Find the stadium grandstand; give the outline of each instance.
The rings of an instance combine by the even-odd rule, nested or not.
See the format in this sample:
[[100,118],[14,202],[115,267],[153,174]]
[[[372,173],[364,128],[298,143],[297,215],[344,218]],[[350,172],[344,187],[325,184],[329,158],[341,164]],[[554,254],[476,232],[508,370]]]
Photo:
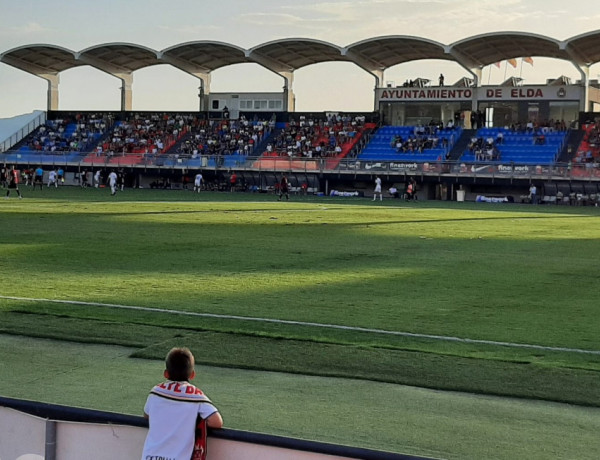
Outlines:
[[[482,194],[520,196],[533,183],[552,191],[556,184],[600,181],[598,119],[593,109],[600,103],[600,83],[589,78],[590,66],[600,61],[600,30],[561,40],[524,32],[497,32],[470,37],[448,45],[424,38],[409,36],[387,36],[368,39],[342,47],[320,40],[284,38],[246,49],[225,43],[209,41],[188,42],[159,51],[131,43],[112,43],[93,46],[78,52],[50,44],[27,45],[2,52],[0,61],[48,81],[47,111],[33,119],[25,121],[0,143],[0,162],[19,165],[21,172],[42,165],[46,172],[55,167],[65,168],[67,183],[80,183],[82,174],[118,168],[128,177],[127,186],[142,187],[160,183],[183,188],[196,171],[202,171],[212,189],[222,189],[234,171],[241,179],[238,190],[272,192],[281,173],[289,176],[294,190],[326,194],[332,189],[370,193],[375,175],[385,174],[387,184],[407,184],[415,178],[421,199],[473,199]],[[351,62],[375,78],[374,111],[363,113],[301,113],[295,111],[294,72],[306,66],[325,62]],[[137,112],[132,110],[132,87],[134,71],[157,64],[169,64],[199,79],[199,110],[195,112]],[[110,112],[87,111],[69,112],[58,110],[60,72],[80,66],[90,66],[121,79],[121,110]],[[502,61],[532,61],[532,56],[559,59],[571,63],[582,77],[574,82],[563,76],[547,78],[545,85],[524,85],[520,78],[511,77],[499,85],[483,85],[482,69]],[[222,67],[242,63],[256,63],[283,78],[282,93],[211,93],[210,86],[212,72]],[[399,85],[385,81],[385,70],[396,65],[426,59],[450,60],[464,69],[464,77],[453,83],[419,77]]]

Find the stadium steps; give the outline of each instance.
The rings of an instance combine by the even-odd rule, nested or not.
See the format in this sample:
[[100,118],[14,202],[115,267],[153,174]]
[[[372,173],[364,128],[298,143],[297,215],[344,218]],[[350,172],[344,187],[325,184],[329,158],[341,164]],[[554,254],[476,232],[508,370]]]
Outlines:
[[475,134],[477,130],[471,129],[465,129],[460,137],[451,150],[449,160],[452,161],[458,161],[461,157],[464,151],[467,150],[470,140]]
[[276,137],[282,130],[275,127],[268,135],[264,136],[262,140],[258,142],[253,151],[252,156],[259,156],[264,153],[268,144],[271,140],[276,138]]
[[268,136],[265,137],[257,146],[253,155],[254,156],[261,156],[265,154],[267,145],[271,142],[274,147],[274,141],[277,137],[285,128],[281,128],[278,123]]
[[[560,152],[558,157],[557,162],[561,162],[566,163],[572,160],[575,156],[583,140],[585,135],[585,131],[581,130],[570,130],[565,140],[563,147]],[[569,146],[573,147],[572,148],[571,154],[569,154]]]
[[183,135],[176,140],[176,142],[163,152],[163,154],[176,153],[180,151],[180,147],[188,140],[192,139],[192,135],[190,131],[186,131]]

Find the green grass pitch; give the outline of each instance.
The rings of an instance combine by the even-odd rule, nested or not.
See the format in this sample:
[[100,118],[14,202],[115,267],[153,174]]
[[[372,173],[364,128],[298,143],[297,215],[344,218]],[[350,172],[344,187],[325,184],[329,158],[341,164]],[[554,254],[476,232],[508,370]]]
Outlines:
[[[19,337],[37,338],[26,349],[49,338],[70,347],[125,347],[126,355],[105,365],[117,369],[129,362],[145,370],[158,364],[171,346],[184,344],[193,349],[199,363],[239,393],[242,376],[278,375],[269,394],[278,394],[285,412],[273,423],[251,421],[239,414],[229,418],[234,428],[251,429],[343,443],[355,443],[350,427],[336,421],[340,412],[351,410],[338,400],[340,388],[356,384],[363,392],[410,391],[449,390],[460,392],[448,398],[471,398],[454,417],[465,422],[464,432],[441,435],[440,421],[428,424],[438,435],[422,436],[428,410],[404,407],[400,401],[365,401],[365,411],[379,408],[391,420],[405,412],[411,426],[396,426],[360,441],[362,446],[450,458],[514,458],[548,458],[548,451],[559,459],[578,447],[578,458],[597,458],[599,444],[584,440],[600,422],[600,322],[596,274],[600,272],[600,211],[596,208],[427,202],[411,203],[389,200],[379,203],[357,198],[293,197],[290,203],[276,201],[272,195],[129,190],[112,198],[106,190],[65,188],[36,191],[22,190],[25,198],[0,201],[0,278],[0,337],[10,343],[1,359],[7,367],[24,358],[9,347],[25,347]],[[544,449],[525,442],[518,447],[504,439],[518,410],[508,411],[509,405],[539,409],[541,403],[561,414],[565,406],[574,411],[572,442],[562,454],[549,435]],[[290,390],[283,396],[276,390],[304,381],[319,388],[321,417],[339,427],[325,434],[300,416],[292,426],[285,420],[294,410],[286,405],[299,397]],[[487,412],[473,407],[473,394],[504,405],[492,414],[507,412],[482,437],[496,430],[498,449],[482,450],[466,440],[486,424],[466,418]],[[139,396],[118,403],[100,392],[87,406],[136,413],[145,396],[138,387]],[[1,394],[27,398],[3,371]],[[50,390],[61,385],[47,379],[43,400],[69,404]],[[552,433],[552,421],[527,428],[534,437]],[[62,352],[44,353],[48,373]],[[450,417],[450,402],[436,402],[441,418]],[[234,415],[241,403],[224,395],[224,404]],[[444,427],[457,429],[451,417]],[[250,400],[267,397],[250,392]],[[87,405],[76,397],[73,405]],[[393,436],[399,428],[406,436]],[[145,307],[128,310],[117,306]],[[109,370],[103,378],[115,378]]]

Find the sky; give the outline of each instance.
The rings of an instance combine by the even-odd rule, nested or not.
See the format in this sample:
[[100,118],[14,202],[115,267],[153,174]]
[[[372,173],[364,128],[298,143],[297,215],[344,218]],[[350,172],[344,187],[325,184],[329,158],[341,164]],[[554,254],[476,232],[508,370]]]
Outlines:
[[[161,0],[0,0],[0,54],[18,46],[44,43],[61,46],[76,51],[105,43],[128,42],[159,50],[182,43],[201,40],[220,41],[247,49],[276,39],[303,38],[323,40],[339,46],[346,46],[365,39],[391,35],[409,35],[449,44],[475,35],[492,32],[530,32],[561,40],[600,29],[600,13],[597,0],[333,0],[314,1],[292,0],[178,0],[172,3]],[[296,70],[293,84],[297,111],[368,111],[373,109],[374,78],[352,63],[321,63]],[[138,70],[133,74],[133,110],[197,110],[199,80],[166,64]],[[88,65],[60,73],[59,110],[119,110],[121,81]],[[46,81],[0,62],[0,118],[7,118],[46,108],[47,88]],[[213,71],[211,92],[280,92],[284,83],[280,77],[256,64],[238,64]],[[534,64],[484,68],[482,84],[498,84],[511,76],[520,76],[526,84],[542,84],[548,79],[564,75],[576,80],[581,77],[571,64],[563,61],[533,56]],[[384,80],[399,85],[406,80],[421,77],[436,81],[439,74],[444,73],[447,86],[469,74],[457,64],[438,60],[422,60],[393,66],[385,72]],[[594,65],[590,74],[591,79],[600,77],[600,65]]]

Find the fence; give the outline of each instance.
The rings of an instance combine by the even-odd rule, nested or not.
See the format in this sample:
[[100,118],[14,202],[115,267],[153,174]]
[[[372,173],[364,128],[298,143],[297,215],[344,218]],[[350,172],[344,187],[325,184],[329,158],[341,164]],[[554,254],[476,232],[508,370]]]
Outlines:
[[26,125],[22,127],[17,131],[4,140],[0,140],[0,152],[7,152],[10,148],[16,144],[41,125],[43,125],[46,121],[46,112],[40,112],[40,114]]
[[[79,460],[84,459],[93,460],[140,459],[148,423],[141,417],[82,409],[0,397],[0,460],[7,460]],[[376,460],[433,460],[422,457],[321,443],[227,429],[209,431],[208,444],[208,460],[342,460],[353,459]]]

